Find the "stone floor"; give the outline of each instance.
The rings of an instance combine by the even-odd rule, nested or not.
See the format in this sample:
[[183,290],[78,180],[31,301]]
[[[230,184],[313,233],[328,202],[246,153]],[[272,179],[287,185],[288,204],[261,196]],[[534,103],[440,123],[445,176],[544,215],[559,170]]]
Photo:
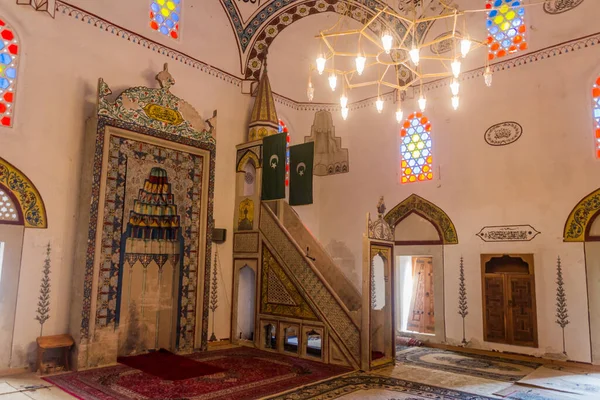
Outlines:
[[[446,388],[492,398],[502,398],[493,394],[514,385],[512,383],[488,379],[456,373],[425,368],[407,364],[397,363],[397,365],[375,371],[369,374],[381,377],[395,378],[422,384]],[[25,400],[30,399],[47,400],[72,399],[75,398],[43,380],[35,373],[24,373],[24,374],[0,377],[0,400]],[[365,390],[361,389],[337,398],[347,400],[356,400],[360,399],[375,400],[405,399],[424,398],[419,396],[415,397],[395,391],[379,389]],[[577,398],[585,400],[586,396]]]

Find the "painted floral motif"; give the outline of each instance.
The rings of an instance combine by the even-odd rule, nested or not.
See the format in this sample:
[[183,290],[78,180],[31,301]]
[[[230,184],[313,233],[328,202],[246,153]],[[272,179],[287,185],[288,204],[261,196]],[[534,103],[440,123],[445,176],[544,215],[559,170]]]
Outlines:
[[0,157],[0,183],[12,192],[16,198],[22,211],[25,227],[34,228],[47,228],[47,220],[45,206],[39,193],[31,181],[18,169]]
[[569,242],[583,242],[585,239],[586,228],[598,210],[600,210],[600,188],[590,194],[580,201],[570,214],[565,225],[564,236],[564,241]]

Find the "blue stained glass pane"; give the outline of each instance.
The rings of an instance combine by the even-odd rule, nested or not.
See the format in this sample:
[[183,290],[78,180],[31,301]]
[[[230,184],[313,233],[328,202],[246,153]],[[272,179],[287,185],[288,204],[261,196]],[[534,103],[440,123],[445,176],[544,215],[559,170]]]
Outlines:
[[417,130],[418,133],[422,133],[424,130],[423,126],[421,125],[419,126],[418,126],[416,130]]
[[486,23],[486,25],[488,28],[492,26],[492,24],[493,24],[491,20],[487,20]]
[[407,146],[403,145],[401,147],[401,152],[404,152],[402,153],[406,152],[406,147]]
[[421,168],[419,167],[415,167],[413,170],[414,173],[419,173],[421,172]]
[[520,2],[518,1],[514,1],[512,4],[513,7],[516,7],[520,5]]
[[405,137],[404,140],[404,144],[407,144],[411,142],[411,141],[410,137]]
[[516,34],[517,33],[515,29],[510,29],[507,33],[508,36],[510,37],[514,37]]
[[180,0],[174,0],[172,1],[176,4],[180,4]]
[[5,45],[4,46],[4,41],[2,40],[0,40],[0,50],[4,49]]
[[429,149],[431,146],[431,140],[429,140],[426,142],[426,145]]
[[290,150],[286,151],[286,156],[289,157],[290,157],[290,151],[288,151]]
[[500,32],[501,33],[498,33],[495,37],[497,41],[501,41],[505,37],[504,33]]
[[0,63],[5,64],[7,65],[11,63],[12,59],[11,56],[5,53],[1,53],[3,54],[0,54]]
[[155,17],[156,22],[159,22],[157,23],[162,24],[164,21],[164,17],[162,15],[158,14]]
[[406,160],[410,160],[411,158],[411,154],[409,152],[405,152],[407,153],[404,153],[404,159]]
[[425,149],[422,151],[422,155],[425,157],[426,157],[430,154],[429,151],[430,150]]
[[419,123],[418,119],[413,119],[412,122],[412,126],[416,126],[420,124]]
[[166,27],[165,26],[161,26],[160,28],[160,32],[164,34],[164,35],[168,35],[169,31],[170,30]]
[[489,12],[489,16],[492,18],[496,16],[498,12],[497,10],[493,10]]
[[172,20],[176,22],[180,21],[179,20],[179,16],[178,13],[172,13],[171,16]]
[[16,72],[15,68],[9,68],[5,70],[5,74],[8,78],[13,79],[17,78],[16,77]]
[[414,159],[410,159],[412,160],[409,160],[408,165],[411,167],[415,166],[416,163]]
[[516,27],[520,26],[522,22],[522,20],[520,19],[515,19],[512,23],[513,26]]
[[517,9],[519,10],[517,11],[519,15],[522,15],[520,16],[524,15],[525,11],[525,9],[523,8],[519,8],[521,9]]
[[151,6],[151,10],[156,13],[158,13],[160,10],[160,6],[157,4],[153,2]]
[[502,46],[506,48],[510,47],[511,43],[511,41],[507,39],[502,42]]
[[10,84],[8,80],[4,78],[0,78],[0,87],[1,89],[5,89],[9,87]]
[[412,127],[408,129],[408,134],[409,134],[411,135],[415,133],[414,127],[413,129]]
[[490,34],[492,34],[493,35],[497,33],[499,29],[498,26],[495,25],[489,29]]
[[498,7],[502,5],[502,0],[496,0],[494,3],[494,7]]
[[595,108],[597,109],[594,109],[594,117],[596,118],[600,118],[600,110],[599,108]]
[[171,30],[173,28],[175,24],[171,19],[167,19],[166,22],[167,28],[168,26]]
[[422,141],[423,140],[427,140],[429,137],[427,133],[423,133],[421,136]]

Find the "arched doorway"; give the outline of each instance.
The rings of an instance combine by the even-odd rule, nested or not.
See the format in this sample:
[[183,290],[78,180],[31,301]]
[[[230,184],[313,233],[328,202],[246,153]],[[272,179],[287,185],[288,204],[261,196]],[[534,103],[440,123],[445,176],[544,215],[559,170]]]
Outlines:
[[583,243],[583,247],[585,258],[589,316],[590,336],[590,341],[592,364],[600,365],[600,217],[600,188],[585,197],[574,207],[566,221],[563,234],[563,238],[565,242],[576,242]]
[[395,318],[397,335],[413,337],[436,342],[445,341],[444,304],[444,246],[459,243],[455,227],[448,215],[433,203],[413,194],[390,210],[384,218],[394,230],[395,280]]
[[14,326],[16,311],[24,232],[24,228],[47,228],[47,223],[45,207],[39,193],[31,181],[18,169],[0,157],[0,369],[9,368],[11,363]]

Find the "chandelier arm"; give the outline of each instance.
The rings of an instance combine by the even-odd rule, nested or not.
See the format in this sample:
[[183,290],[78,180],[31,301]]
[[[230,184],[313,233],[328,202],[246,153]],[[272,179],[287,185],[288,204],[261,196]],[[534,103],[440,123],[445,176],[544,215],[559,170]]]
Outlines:
[[356,30],[342,31],[344,32],[326,33],[321,33],[319,34],[314,37],[319,39],[319,38],[324,40],[329,37],[335,37],[353,35],[359,35],[361,34],[361,30],[355,29]]
[[360,32],[362,35],[367,28],[382,14],[382,11],[380,11],[372,17],[360,30]]
[[370,35],[365,32],[361,32],[362,37],[363,36],[370,41],[375,44],[378,48],[383,50],[383,48],[381,44],[380,45],[380,40],[372,38]]
[[380,82],[376,81],[369,81],[367,82],[363,82],[355,84],[349,84],[348,88],[350,89],[368,86],[371,86],[376,85]]
[[[356,57],[357,53],[339,52],[334,52],[333,54],[334,56],[347,57]],[[364,54],[362,55],[366,58],[375,58],[379,55],[377,54]]]
[[446,40],[455,39],[459,38],[454,34],[449,34],[442,37],[434,39],[428,42],[421,44],[420,47],[428,47],[434,44],[436,44],[444,41]]

